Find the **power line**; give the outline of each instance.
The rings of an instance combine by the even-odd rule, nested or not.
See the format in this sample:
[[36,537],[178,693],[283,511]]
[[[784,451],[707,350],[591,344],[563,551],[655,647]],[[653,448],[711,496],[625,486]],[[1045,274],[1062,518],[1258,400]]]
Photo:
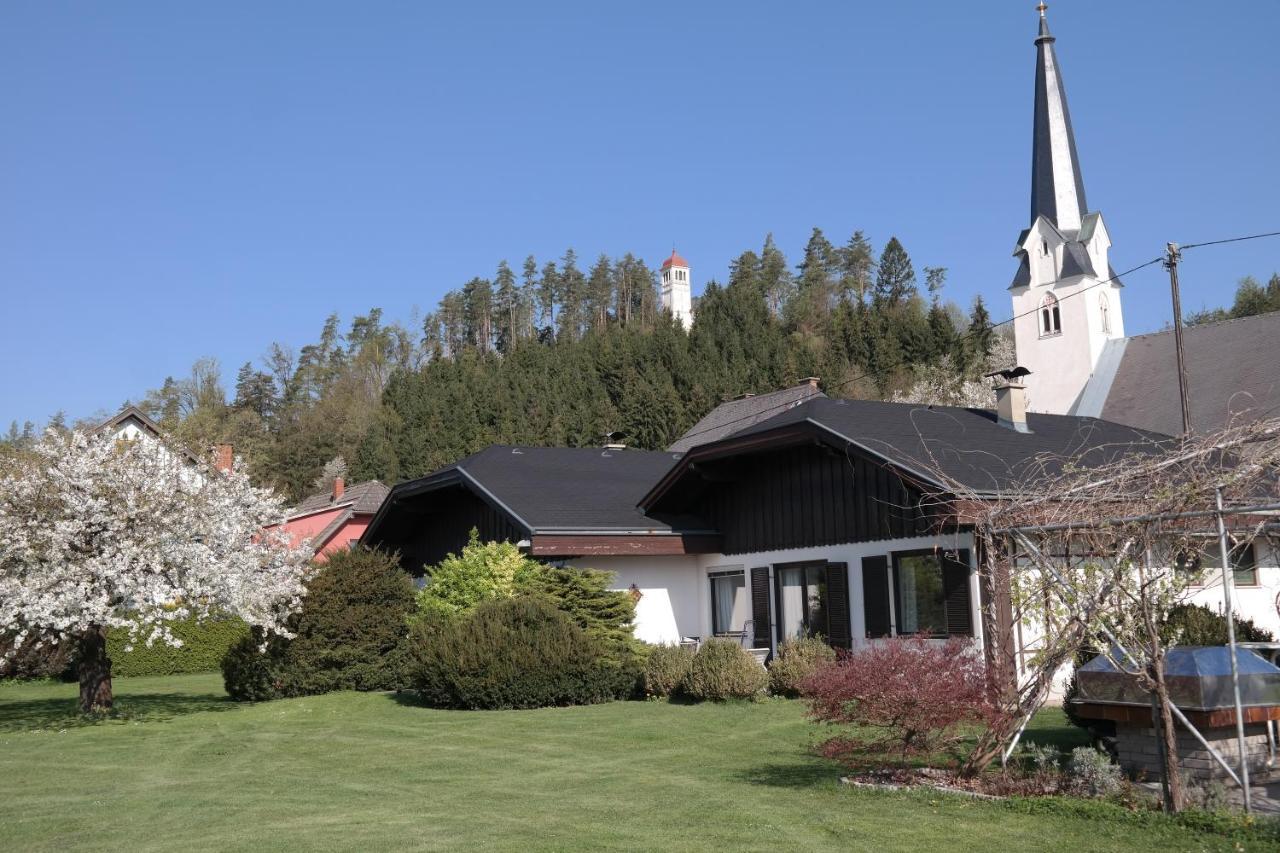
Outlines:
[[1188,244],[1182,245],[1180,248],[1184,250],[1188,249],[1239,242],[1263,238],[1280,236],[1280,231],[1275,231],[1253,235],[1230,238],[1219,240]]

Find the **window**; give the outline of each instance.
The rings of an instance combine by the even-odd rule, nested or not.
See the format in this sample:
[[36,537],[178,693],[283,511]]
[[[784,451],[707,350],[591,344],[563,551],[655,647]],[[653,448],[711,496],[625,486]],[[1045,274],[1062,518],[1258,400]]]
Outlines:
[[1105,294],[1099,294],[1099,307],[1101,319],[1101,328],[1103,333],[1109,335],[1111,331],[1109,315],[1109,302]]
[[922,634],[938,637],[948,637],[948,629],[942,560],[939,554],[932,552],[920,553],[903,553],[894,555],[894,602],[897,613],[897,634]]
[[744,573],[738,569],[737,571],[712,572],[709,576],[711,589],[712,633],[717,636],[743,632],[750,610]]
[[1061,333],[1060,311],[1058,301],[1054,295],[1049,293],[1042,299],[1040,314],[1041,336],[1053,336]]
[[779,605],[779,629],[782,640],[819,635],[827,636],[829,632],[827,612],[826,563],[779,564],[776,568],[777,598]]
[[1049,252],[1049,248],[1046,240],[1042,240],[1042,256],[1048,256]]
[[[1192,584],[1212,584],[1220,580],[1221,572],[1220,546],[1217,539],[1207,541],[1197,554],[1190,555],[1182,555],[1178,557],[1176,567],[1179,571],[1192,573],[1194,577]],[[1231,548],[1229,556],[1233,572],[1233,585],[1249,587],[1259,585],[1254,545],[1250,543],[1235,543]]]

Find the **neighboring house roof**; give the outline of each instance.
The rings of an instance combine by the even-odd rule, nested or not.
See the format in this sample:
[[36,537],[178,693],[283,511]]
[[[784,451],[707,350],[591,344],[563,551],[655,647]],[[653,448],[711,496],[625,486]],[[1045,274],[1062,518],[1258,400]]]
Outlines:
[[133,419],[144,429],[159,439],[164,437],[161,429],[156,422],[136,406],[128,405],[115,415],[94,427],[91,432],[98,434],[109,430],[116,429]]
[[353,514],[372,514],[376,513],[390,491],[389,487],[376,480],[371,480],[346,487],[342,496],[335,500],[331,489],[311,495],[303,499],[292,511],[291,518],[341,506],[349,506]]
[[796,434],[799,429],[825,443],[841,449],[850,445],[881,459],[913,479],[945,489],[955,482],[981,496],[994,496],[1026,484],[1027,479],[1056,473],[1065,459],[1082,466],[1105,464],[1129,453],[1157,453],[1174,440],[1167,436],[1093,418],[1062,415],[1028,414],[1030,432],[1024,433],[999,425],[995,411],[862,400],[834,400],[820,396],[717,442],[692,449],[642,500],[644,507],[655,508],[663,494],[700,460],[722,454],[764,449],[772,438]]
[[[1280,312],[1185,327],[1183,334],[1192,430],[1206,434],[1223,428],[1234,419],[1271,417],[1280,412],[1280,376],[1275,369],[1280,360]],[[1109,342],[1076,410],[1079,415],[1093,415],[1142,429],[1180,435],[1182,426],[1174,337],[1172,329]]]
[[673,266],[684,267],[689,267],[689,263],[673,249],[671,256],[663,262],[660,269],[666,269]]
[[817,379],[810,379],[796,386],[760,395],[746,396],[720,404],[699,421],[668,449],[674,452],[684,452],[698,445],[719,440],[758,424],[810,399],[825,396],[819,388]]

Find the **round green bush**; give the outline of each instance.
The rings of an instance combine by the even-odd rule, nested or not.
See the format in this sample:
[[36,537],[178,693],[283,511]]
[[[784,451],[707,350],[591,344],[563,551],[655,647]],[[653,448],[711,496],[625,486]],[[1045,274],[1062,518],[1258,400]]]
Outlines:
[[692,659],[690,668],[683,685],[683,692],[693,699],[719,701],[737,698],[754,698],[764,690],[769,676],[756,659],[736,642],[725,639],[711,639],[702,644]]
[[[1179,646],[1219,646],[1228,644],[1226,619],[1224,615],[1203,605],[1181,604],[1173,607],[1160,629],[1161,638],[1166,644],[1176,641]],[[1236,614],[1234,619],[1237,642],[1271,642],[1275,639],[1270,632],[1255,625],[1253,621]]]
[[635,689],[635,671],[608,660],[601,641],[588,635],[572,618],[540,597],[522,596],[485,602],[467,614],[453,617],[424,615],[412,628],[410,648],[412,682],[423,703],[437,707],[475,709],[511,709],[598,703],[628,696]]
[[224,685],[233,698],[252,700],[316,694],[339,690],[388,690],[407,686],[404,645],[408,634],[407,621],[416,604],[413,584],[393,556],[366,549],[336,551],[312,580],[300,611],[289,623],[293,638],[272,640],[263,653],[261,636],[256,632],[232,648],[223,661]]
[[694,656],[693,650],[689,647],[674,645],[659,645],[651,648],[645,667],[643,681],[643,691],[646,696],[666,698],[678,693],[689,673]]
[[781,646],[777,656],[770,665],[768,670],[770,691],[776,695],[792,697],[800,696],[800,684],[815,673],[822,665],[836,661],[837,656],[835,650],[820,638],[814,637],[787,640]]

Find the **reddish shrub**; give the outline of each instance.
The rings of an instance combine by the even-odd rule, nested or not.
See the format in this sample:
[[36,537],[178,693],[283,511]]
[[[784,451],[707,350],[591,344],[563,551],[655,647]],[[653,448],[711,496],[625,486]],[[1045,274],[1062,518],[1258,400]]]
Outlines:
[[955,746],[958,726],[967,722],[985,722],[993,713],[983,659],[970,640],[955,638],[941,642],[912,637],[893,638],[823,666],[800,685],[812,719],[826,723],[856,727],[849,735],[832,738],[821,749],[829,757],[851,760],[856,754],[893,751],[903,757]]

